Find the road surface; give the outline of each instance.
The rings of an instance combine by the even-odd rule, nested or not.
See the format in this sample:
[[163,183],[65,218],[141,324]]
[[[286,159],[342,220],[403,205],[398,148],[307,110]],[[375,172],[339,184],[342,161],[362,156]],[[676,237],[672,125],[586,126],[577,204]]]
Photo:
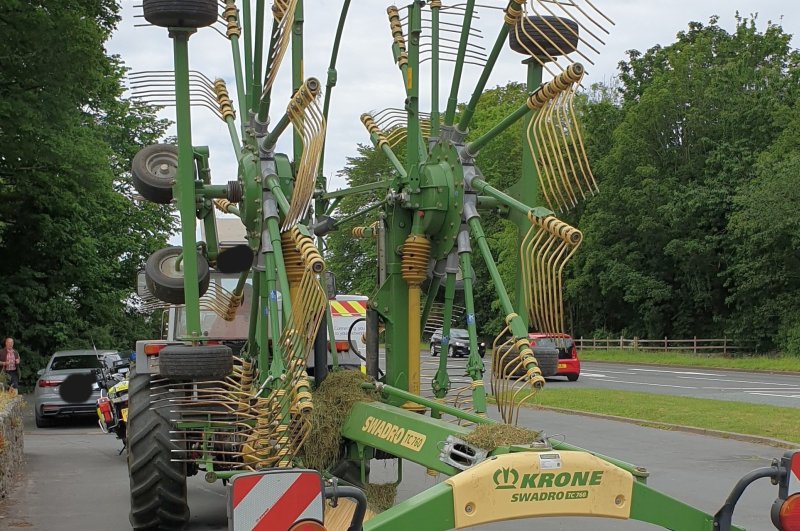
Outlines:
[[[630,365],[626,364],[582,362],[580,379],[576,382],[569,382],[563,377],[547,378],[550,388],[598,388],[742,402],[800,408],[800,375],[729,371],[712,369]],[[439,358],[430,356],[428,351],[422,350],[422,389],[424,395],[431,396],[430,381],[436,372]],[[462,358],[448,358],[448,371],[453,387],[470,383],[464,372],[466,360]],[[491,379],[491,363],[488,355],[483,361],[486,370],[484,381],[488,383]],[[381,351],[381,364],[384,359]]]
[[579,381],[565,385],[581,388],[601,388],[662,394],[773,405],[787,407],[800,407],[800,376],[794,375],[730,371],[699,368],[674,368],[658,366],[650,367],[619,364],[583,362],[581,375]]
[[[48,429],[36,429],[30,411],[25,421],[25,449],[28,473],[21,481],[17,490],[0,504],[0,528],[69,531],[128,529],[128,482],[125,455],[116,455],[121,444],[112,436],[102,434],[92,422],[66,425]],[[664,431],[611,421],[524,409],[521,424],[544,431],[551,436],[646,467],[651,471],[650,485],[707,511],[714,512],[722,503],[736,480],[751,469],[769,465],[772,458],[781,455],[782,451],[771,447],[684,433]],[[200,477],[189,478],[191,530],[226,529],[226,490],[219,484],[208,484]],[[602,531],[656,529],[645,524],[612,520],[561,518],[497,523],[480,529],[509,531],[534,528],[547,531],[586,529]],[[742,497],[734,517],[735,522],[757,531],[770,530],[769,508],[777,493],[768,481],[761,480]],[[444,479],[428,477],[418,466],[406,465],[398,499],[405,499]],[[391,478],[395,476],[394,464],[377,462],[372,466],[376,478]]]

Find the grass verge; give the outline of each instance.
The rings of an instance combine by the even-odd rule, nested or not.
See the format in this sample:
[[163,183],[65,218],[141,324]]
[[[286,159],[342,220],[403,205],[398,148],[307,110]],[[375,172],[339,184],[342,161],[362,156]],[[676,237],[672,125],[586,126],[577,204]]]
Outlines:
[[536,396],[532,404],[595,413],[619,416],[653,422],[659,422],[773,438],[800,444],[800,409],[726,401],[669,396],[635,392],[592,389],[555,389],[551,387]]
[[697,367],[739,369],[758,371],[779,371],[800,372],[800,356],[793,356],[779,355],[775,356],[761,355],[754,355],[734,357],[723,357],[719,355],[695,355],[691,353],[656,352],[625,350],[587,350],[580,350],[580,358],[584,361],[606,361],[624,363],[635,363],[690,366]]

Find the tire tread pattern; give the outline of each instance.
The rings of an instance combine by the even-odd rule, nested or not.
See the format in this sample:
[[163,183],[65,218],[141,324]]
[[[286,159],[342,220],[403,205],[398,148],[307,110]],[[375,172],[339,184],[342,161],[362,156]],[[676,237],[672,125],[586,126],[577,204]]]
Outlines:
[[191,380],[218,379],[223,378],[231,374],[233,370],[233,356],[231,348],[225,345],[201,345],[197,346],[171,345],[162,350],[159,357],[160,374],[165,377],[181,380]]
[[185,464],[171,462],[172,450],[179,448],[170,441],[170,422],[157,410],[150,407],[150,376],[145,374],[138,375],[134,372],[130,378],[128,444],[128,463],[130,479],[131,508],[129,517],[132,527],[137,530],[150,529],[183,529],[189,521],[189,509],[187,503],[186,468]]

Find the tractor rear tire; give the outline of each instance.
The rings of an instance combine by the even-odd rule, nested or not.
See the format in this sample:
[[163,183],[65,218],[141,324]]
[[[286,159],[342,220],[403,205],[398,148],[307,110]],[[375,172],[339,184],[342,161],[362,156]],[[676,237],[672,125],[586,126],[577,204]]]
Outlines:
[[[145,264],[145,279],[147,288],[153,296],[162,301],[172,304],[185,304],[184,280],[183,273],[175,271],[175,263],[182,252],[182,247],[166,247],[151,254]],[[198,285],[200,297],[208,290],[210,280],[210,272],[207,259],[203,255],[197,254]]]
[[572,53],[577,49],[579,27],[576,22],[566,18],[551,16],[529,16],[525,18],[520,18],[515,29],[509,32],[509,44],[512,50],[524,55],[528,55],[532,52],[534,56],[547,60],[551,57],[555,57]]
[[198,380],[221,379],[231,374],[233,370],[233,356],[232,349],[225,345],[200,345],[196,346],[182,345],[169,345],[161,350],[159,354],[159,370],[161,375],[170,379],[194,381]]
[[145,147],[137,152],[132,161],[132,179],[134,187],[141,196],[149,201],[159,204],[169,204],[173,198],[173,184],[177,177],[178,152],[177,147],[171,144],[155,144]]
[[130,495],[131,507],[129,518],[132,527],[137,530],[148,529],[183,529],[188,523],[190,514],[187,501],[186,464],[171,461],[174,457],[172,450],[180,449],[178,445],[170,441],[171,422],[165,416],[170,408],[156,409],[151,407],[150,375],[146,374],[138,375],[134,370],[130,379],[129,400],[128,451],[128,464],[130,480]]
[[218,18],[218,8],[216,0],[143,0],[144,18],[151,24],[162,27],[200,28],[212,25]]

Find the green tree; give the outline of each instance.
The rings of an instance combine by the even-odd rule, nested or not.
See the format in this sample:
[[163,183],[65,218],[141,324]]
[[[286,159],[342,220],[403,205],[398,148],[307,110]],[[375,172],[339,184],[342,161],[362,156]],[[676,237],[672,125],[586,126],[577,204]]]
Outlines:
[[135,149],[163,135],[166,123],[156,120],[150,110],[121,99],[124,69],[118,58],[107,56],[103,46],[118,20],[118,5],[113,0],[8,0],[0,8],[0,116],[0,283],[0,320],[4,333],[17,337],[25,361],[22,367],[24,383],[31,384],[35,372],[52,352],[60,348],[89,346],[129,348],[136,336],[149,326],[147,317],[129,303],[136,272],[149,252],[164,244],[172,223],[171,214],[166,209],[132,203],[128,169]]
[[795,207],[800,198],[800,188],[795,184],[800,171],[800,108],[795,107],[787,119],[788,124],[779,137],[759,158],[755,168],[756,177],[741,187],[734,198],[735,210],[729,221],[728,231],[731,236],[732,258],[727,274],[732,310],[728,323],[729,330],[738,336],[756,340],[765,348],[778,346],[795,355],[800,354],[800,240],[800,220]]
[[713,17],[707,26],[694,22],[670,46],[652,48],[645,53],[630,51],[628,61],[620,63],[622,104],[619,123],[610,139],[603,121],[586,121],[590,147],[598,137],[610,141],[610,149],[594,165],[602,192],[587,203],[580,222],[587,239],[576,257],[575,275],[567,286],[570,300],[577,307],[576,329],[584,335],[598,329],[644,336],[706,336],[724,333],[730,308],[727,302],[732,285],[726,284],[731,258],[727,228],[739,189],[753,178],[757,156],[780,135],[782,118],[797,100],[796,77],[797,53],[789,49],[790,36],[771,23],[762,33],[752,19],[738,18],[735,32],[727,33]]
[[[370,225],[377,219],[374,210],[368,214],[343,225],[327,236],[325,256],[328,268],[336,275],[337,289],[340,293],[372,295],[376,288],[377,276],[377,253],[375,240],[371,238],[355,239],[351,232],[353,227]],[[394,178],[395,170],[383,154],[370,146],[358,145],[358,156],[348,157],[346,167],[339,172],[339,177],[345,178],[348,188]],[[358,212],[381,201],[385,194],[384,190],[344,196],[337,206],[334,216],[340,219]]]

